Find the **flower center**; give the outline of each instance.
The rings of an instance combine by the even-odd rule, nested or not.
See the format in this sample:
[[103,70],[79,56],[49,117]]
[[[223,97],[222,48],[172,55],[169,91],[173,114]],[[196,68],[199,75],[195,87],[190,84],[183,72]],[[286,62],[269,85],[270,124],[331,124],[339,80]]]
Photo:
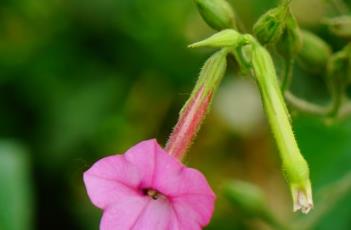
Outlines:
[[154,200],[156,200],[160,198],[161,195],[162,197],[162,194],[156,190],[152,189],[144,189],[143,191],[145,195],[149,196],[150,197]]

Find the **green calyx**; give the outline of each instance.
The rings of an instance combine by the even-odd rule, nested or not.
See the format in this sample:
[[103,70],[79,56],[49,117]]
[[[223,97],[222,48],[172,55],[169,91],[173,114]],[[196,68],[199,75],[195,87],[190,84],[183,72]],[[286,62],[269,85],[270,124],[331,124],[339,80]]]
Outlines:
[[240,71],[247,73],[251,67],[251,64],[247,53],[244,46],[251,43],[255,39],[249,34],[242,34],[232,29],[227,29],[216,33],[210,37],[199,42],[194,43],[188,46],[191,48],[206,47],[223,48],[227,48],[228,52],[229,52],[234,56],[240,67]]
[[202,17],[206,22],[209,26],[216,30],[221,30],[229,28],[236,28],[235,17],[234,11],[228,2],[224,0],[195,0],[196,5]]
[[218,32],[210,37],[201,41],[189,45],[190,48],[207,47],[221,48],[226,47],[237,47],[249,43],[249,38],[246,36],[241,34],[235,30],[231,29],[228,29]]
[[283,33],[286,24],[285,19],[289,11],[289,7],[288,3],[284,3],[272,9],[271,9],[261,16],[255,24],[253,28],[253,31],[256,37],[262,45],[277,43]]

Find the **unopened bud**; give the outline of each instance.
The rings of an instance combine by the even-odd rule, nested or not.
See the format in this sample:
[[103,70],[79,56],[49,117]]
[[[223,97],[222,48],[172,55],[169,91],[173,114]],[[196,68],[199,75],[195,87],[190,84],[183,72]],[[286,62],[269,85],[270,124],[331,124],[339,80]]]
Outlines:
[[221,30],[229,28],[236,28],[235,21],[235,16],[234,12],[232,8],[228,2],[224,0],[195,0],[196,5],[202,17],[206,22],[209,26],[216,30]]
[[277,7],[272,9],[268,11],[260,17],[253,27],[253,31],[255,35],[260,42],[260,43],[264,45],[277,42],[283,33],[283,31],[285,27],[285,18],[289,8],[287,4],[282,4]]
[[209,109],[213,96],[225,73],[227,62],[226,58],[228,53],[228,49],[221,49],[211,56],[205,63],[201,71],[197,82],[188,100],[183,107],[179,115],[178,121],[165,147],[165,151],[179,159],[183,158],[188,148],[191,144],[205,117]]
[[217,48],[228,47],[235,47],[246,44],[250,41],[248,41],[249,37],[248,36],[242,35],[236,31],[232,29],[227,29],[219,32],[206,39],[199,42],[194,43],[188,46],[191,48],[204,47],[213,47]]
[[277,45],[277,46],[279,53],[287,58],[291,58],[295,56],[301,50],[302,46],[302,39],[300,30],[297,22],[296,19],[289,10],[289,11],[286,18],[286,26],[280,39]]
[[302,30],[303,45],[301,50],[298,55],[298,61],[301,66],[307,71],[314,73],[318,73],[324,71],[329,57],[330,57],[332,52],[330,47],[326,42],[316,35],[308,31]]
[[337,36],[350,39],[351,37],[351,16],[347,15],[343,15],[345,16],[341,16],[325,20],[325,25],[326,23],[328,27],[331,32]]

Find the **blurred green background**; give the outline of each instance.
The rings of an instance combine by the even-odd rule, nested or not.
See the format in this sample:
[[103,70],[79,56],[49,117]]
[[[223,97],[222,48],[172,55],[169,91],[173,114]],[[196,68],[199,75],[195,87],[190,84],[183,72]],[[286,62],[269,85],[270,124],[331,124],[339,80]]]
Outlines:
[[[214,33],[202,20],[192,0],[1,0],[0,5],[0,230],[60,229],[97,229],[101,212],[89,202],[82,180],[82,173],[98,159],[113,153],[121,153],[139,141],[155,137],[164,144],[177,118],[177,114],[190,92],[202,64],[213,51],[209,49],[195,50],[186,49],[187,45]],[[186,159],[187,164],[203,171],[218,195],[217,205],[214,217],[207,229],[271,229],[268,225],[256,218],[248,217],[236,207],[230,205],[221,192],[222,184],[231,179],[239,179],[254,183],[263,190],[269,207],[281,222],[293,223],[300,215],[291,213],[292,205],[287,185],[281,175],[279,158],[263,113],[258,92],[254,83],[238,76],[235,71],[230,69],[214,101],[213,108]],[[320,119],[296,114],[293,121],[296,134],[301,150],[310,164],[316,207],[312,212],[319,210],[318,195],[324,186],[339,180],[351,170],[351,118],[329,125]],[[330,36],[320,24],[322,18],[336,13],[327,0],[293,0],[293,10],[303,28],[313,29],[338,49],[344,42]],[[311,228],[322,230],[333,229],[344,230],[351,229],[351,194],[347,193]],[[251,28],[256,19],[277,2],[272,0],[231,0],[230,2],[247,28]],[[317,96],[322,89],[317,85],[308,85],[302,80],[297,83],[301,94],[315,92]]]

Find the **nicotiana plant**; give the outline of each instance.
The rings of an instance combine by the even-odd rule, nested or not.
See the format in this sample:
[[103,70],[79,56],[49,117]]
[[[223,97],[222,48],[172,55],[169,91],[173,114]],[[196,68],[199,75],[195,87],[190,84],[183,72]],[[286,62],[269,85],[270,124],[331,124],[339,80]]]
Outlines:
[[[232,56],[237,62],[241,72],[255,79],[262,98],[262,103],[277,146],[282,165],[282,172],[289,186],[293,202],[293,210],[308,213],[313,207],[312,192],[309,167],[298,146],[291,123],[288,106],[298,111],[328,118],[335,118],[346,116],[351,110],[345,95],[346,86],[350,81],[350,54],[351,50],[349,45],[333,55],[329,45],[316,35],[300,28],[290,9],[290,1],[286,0],[260,17],[253,27],[253,35],[246,33],[245,29],[229,4],[224,0],[194,0],[201,15],[208,25],[219,32],[203,40],[190,45],[191,48],[210,47],[218,49],[204,64],[191,94],[179,114],[179,118],[164,149],[154,140],[141,141],[121,155],[113,155],[101,159],[84,173],[84,181],[89,197],[94,205],[104,211],[100,226],[101,230],[124,229],[171,230],[184,230],[201,229],[208,224],[214,211],[215,195],[202,173],[195,169],[188,168],[181,162],[198,131],[210,107],[212,99],[227,69],[227,57]],[[330,103],[324,106],[314,104],[298,97],[289,91],[295,63],[300,64],[309,72],[326,72],[326,80],[331,97]],[[278,229],[284,229],[283,225],[274,219],[273,215],[267,211],[262,194],[255,186],[242,182],[234,182],[225,187],[225,196],[252,215],[259,213],[267,222]],[[336,34],[346,37],[351,35],[349,28],[351,20],[346,16],[325,21]],[[279,54],[284,61],[284,70],[282,76],[278,78],[274,62],[272,58],[271,52]]]

